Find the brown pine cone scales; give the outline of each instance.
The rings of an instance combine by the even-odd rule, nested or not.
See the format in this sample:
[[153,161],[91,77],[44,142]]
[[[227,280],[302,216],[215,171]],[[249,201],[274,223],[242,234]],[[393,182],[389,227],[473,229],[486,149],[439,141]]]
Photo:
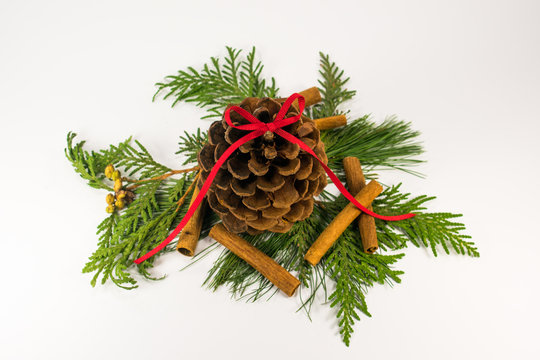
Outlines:
[[[310,216],[313,210],[314,196],[319,195],[327,184],[325,171],[317,160],[294,144],[271,132],[267,133],[244,144],[234,152],[220,169],[206,196],[210,207],[218,214],[226,228],[233,233],[247,232],[255,234],[266,230],[283,233],[288,231],[296,221],[303,220]],[[201,187],[218,159],[229,146],[249,132],[230,127],[224,120],[212,123],[208,131],[208,141],[198,154],[198,161],[202,171],[198,186]],[[327,158],[319,131],[312,120],[302,117],[299,121],[282,128],[303,141],[327,164]],[[281,106],[279,102],[269,98],[246,98],[239,105],[263,122],[268,123],[273,121]],[[236,125],[250,123],[235,112],[230,111],[231,121]],[[298,108],[291,106],[285,118],[298,115]]]

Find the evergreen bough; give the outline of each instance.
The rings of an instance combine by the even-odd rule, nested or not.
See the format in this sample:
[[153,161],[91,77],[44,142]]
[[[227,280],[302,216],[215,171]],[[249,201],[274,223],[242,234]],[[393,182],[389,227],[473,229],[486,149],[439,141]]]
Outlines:
[[[376,221],[380,251],[391,253],[367,255],[363,252],[359,231],[353,224],[345,231],[317,266],[311,266],[302,258],[307,250],[322,231],[347,203],[346,198],[324,191],[316,205],[312,214],[306,221],[296,222],[288,234],[267,233],[244,238],[290,271],[296,273],[303,285],[300,290],[301,309],[309,316],[311,307],[320,294],[335,309],[343,341],[349,345],[355,322],[360,319],[360,313],[370,317],[365,296],[372,285],[399,283],[402,272],[393,267],[405,254],[397,252],[411,245],[430,248],[435,257],[441,251],[476,257],[480,254],[464,232],[465,226],[456,220],[461,214],[426,212],[425,204],[435,197],[423,195],[414,197],[401,192],[399,185],[388,187],[373,203],[374,212],[386,215],[414,212],[417,217],[397,222]],[[123,211],[110,214],[98,226],[98,247],[84,267],[83,272],[94,273],[91,283],[94,287],[100,275],[102,285],[108,280],[125,289],[137,288],[134,271],[148,279],[157,280],[150,272],[156,256],[138,265],[132,262],[161,242],[179,222],[187,211],[190,191],[196,176],[195,171],[173,176],[174,171],[156,161],[141,143],[130,138],[106,149],[90,152],[84,149],[84,141],[74,142],[76,133],[68,133],[65,153],[75,170],[92,188],[113,191],[112,183],[104,176],[105,167],[111,163],[134,183],[135,200]],[[255,47],[242,58],[242,51],[227,47],[224,61],[214,57],[199,71],[191,67],[165,78],[165,82],[157,83],[156,96],[173,99],[173,106],[181,101],[192,102],[208,111],[205,118],[220,118],[227,104],[240,102],[244,97],[279,97],[275,79],[266,80],[262,76],[263,64],[256,60]],[[346,127],[321,132],[331,168],[344,180],[342,161],[344,157],[354,156],[360,159],[368,178],[373,176],[373,169],[392,168],[418,175],[411,167],[421,162],[418,156],[424,152],[418,140],[419,133],[411,129],[410,123],[390,117],[380,124],[374,123],[368,115],[350,122]],[[235,297],[255,301],[278,291],[270,282],[250,266],[227,249],[223,248],[203,284],[214,290],[225,284]],[[309,116],[317,118],[346,113],[342,108],[343,103],[354,98],[355,92],[345,87],[349,79],[326,54],[320,53],[320,75],[319,86],[323,100],[306,111]],[[194,133],[185,133],[181,136],[177,153],[184,155],[184,165],[196,163],[198,152],[206,141],[206,132],[199,129]],[[219,219],[209,212],[203,225],[202,238]],[[214,244],[200,252],[194,262],[218,247]],[[328,281],[335,282],[330,293]]]

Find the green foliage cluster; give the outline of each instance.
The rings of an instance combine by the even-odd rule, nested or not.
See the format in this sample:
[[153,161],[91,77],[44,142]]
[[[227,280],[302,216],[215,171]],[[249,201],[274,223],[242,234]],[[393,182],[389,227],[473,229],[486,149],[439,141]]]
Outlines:
[[254,46],[245,58],[241,57],[242,51],[226,46],[227,54],[222,64],[218,57],[212,57],[210,63],[204,65],[200,71],[188,66],[187,70],[179,70],[176,75],[167,76],[164,82],[157,83],[157,89],[154,99],[160,94],[164,93],[164,99],[174,97],[173,106],[181,101],[194,102],[198,106],[207,109],[208,114],[202,118],[220,118],[226,105],[233,103],[238,103],[248,96],[259,97],[276,97],[278,89],[273,78],[268,81],[261,76],[264,67],[261,62],[255,60],[256,53]]
[[[154,279],[148,270],[153,267],[155,257],[137,266],[133,261],[158,245],[179,222],[187,210],[187,202],[178,208],[177,202],[193,182],[194,173],[186,173],[178,179],[169,178],[162,180],[152,180],[143,182],[132,190],[135,194],[135,199],[124,211],[112,213],[98,225],[98,248],[90,257],[83,269],[84,273],[94,273],[91,283],[94,287],[101,274],[101,283],[105,283],[109,279],[122,288],[130,289],[138,286],[130,270],[136,265],[140,275],[150,279]],[[111,163],[124,174],[135,177],[139,180],[160,176],[169,171],[169,168],[155,161],[145,147],[136,140],[134,147],[129,139],[117,145],[98,151],[88,152],[83,149],[84,141],[73,143],[76,134],[68,133],[66,155],[76,171],[92,187],[112,191],[112,184],[104,175],[104,168]]]
[[344,70],[341,70],[334,62],[330,60],[329,55],[319,52],[321,69],[319,71],[320,78],[318,82],[323,101],[322,102],[311,107],[308,112],[312,118],[319,118],[348,113],[340,109],[340,105],[345,102],[352,99],[355,95],[356,91],[345,88],[346,85],[350,78],[344,76]]
[[417,247],[429,247],[435,257],[442,248],[446,254],[450,254],[450,248],[457,254],[479,257],[479,253],[473,242],[467,240],[471,237],[462,233],[465,229],[464,224],[455,221],[462,214],[454,214],[446,212],[434,213],[426,213],[424,204],[436,198],[423,195],[412,198],[409,193],[401,193],[399,189],[401,184],[387,188],[373,203],[373,207],[378,214],[389,215],[399,213],[416,213],[416,217],[397,222],[388,222],[376,219],[379,244],[382,250],[392,250],[404,248],[410,243]]
[[[359,320],[359,312],[371,317],[367,307],[365,297],[369,288],[376,284],[386,284],[399,283],[402,272],[391,267],[405,254],[384,255],[380,254],[368,255],[364,253],[359,232],[355,225],[350,225],[317,266],[313,267],[303,259],[304,254],[322,231],[348,203],[344,197],[324,192],[321,201],[316,204],[312,216],[303,222],[296,223],[288,234],[267,234],[245,237],[251,243],[274,259],[288,270],[297,273],[304,287],[301,291],[302,303],[300,307],[308,313],[319,292],[334,307],[338,307],[337,315],[343,340],[348,345],[352,334],[354,321]],[[400,194],[399,185],[386,188],[373,204],[374,211],[386,215],[413,212],[418,215],[413,218],[398,222],[388,222],[376,220],[379,244],[383,252],[402,250],[411,244],[417,247],[430,247],[436,257],[438,249],[442,248],[448,254],[451,247],[456,253],[477,257],[479,253],[472,242],[466,241],[469,237],[463,234],[464,224],[448,221],[461,215],[445,213],[425,213],[424,203],[435,198],[424,196],[410,198],[409,194]],[[272,285],[254,269],[225,248],[210,271],[205,283],[214,290],[223,285],[228,286],[234,296],[251,301],[259,299],[273,289]],[[331,278],[335,283],[335,290],[327,295],[327,278]]]
[[419,132],[412,130],[410,123],[398,120],[395,116],[391,116],[381,123],[377,124],[370,120],[369,115],[353,120],[345,127],[322,132],[321,138],[325,144],[326,150],[329,160],[329,167],[337,174],[343,174],[342,159],[349,156],[358,157],[364,169],[368,172],[375,167],[379,169],[390,168],[399,170],[416,175],[421,175],[410,167],[423,162],[417,158],[424,152],[418,140]]
[[[388,187],[373,203],[374,211],[384,214],[415,212],[417,217],[398,222],[376,221],[381,254],[368,255],[363,252],[359,231],[351,224],[317,266],[311,266],[302,257],[321,232],[348,202],[345,198],[325,191],[316,204],[312,215],[304,221],[296,223],[288,234],[265,233],[255,236],[245,236],[246,240],[298,276],[302,284],[300,289],[301,309],[308,315],[315,301],[322,297],[335,309],[343,341],[349,346],[355,323],[361,315],[370,316],[366,301],[367,290],[376,284],[398,284],[403,272],[393,268],[404,253],[396,253],[410,245],[430,248],[435,256],[441,251],[479,257],[478,251],[464,233],[464,224],[455,221],[459,214],[426,212],[425,204],[435,198],[423,195],[415,197],[401,192],[399,185]],[[99,245],[83,271],[95,273],[92,286],[101,273],[103,283],[110,279],[121,287],[130,288],[137,287],[131,271],[135,266],[132,261],[158,244],[179,221],[187,209],[187,202],[176,211],[178,200],[185,195],[194,178],[194,173],[185,173],[180,178],[148,181],[135,189],[136,199],[125,211],[108,216],[98,227]],[[224,65],[215,58],[199,72],[191,68],[166,78],[167,82],[157,84],[159,93],[166,93],[165,98],[173,98],[173,105],[181,101],[193,102],[209,111],[208,117],[220,116],[227,104],[237,102],[248,96],[277,96],[277,89],[273,77],[269,85],[261,76],[262,64],[255,61],[255,48],[242,60],[239,51],[228,47]],[[423,151],[418,139],[419,133],[412,130],[410,124],[391,117],[378,125],[365,116],[352,121],[345,128],[322,131],[330,167],[343,178],[342,159],[347,156],[357,156],[367,170],[390,168],[416,174],[410,167],[421,162],[418,157]],[[78,173],[93,187],[110,191],[111,187],[103,175],[104,167],[110,163],[140,180],[156,177],[171,170],[156,162],[139,142],[132,146],[130,139],[104,150],[89,153],[83,149],[84,141],[73,144],[74,134],[69,133],[66,155]],[[212,290],[226,285],[235,297],[253,301],[272,296],[277,290],[267,279],[227,249],[222,249],[204,283]],[[328,56],[321,53],[320,89],[324,100],[306,111],[314,118],[343,113],[343,103],[353,98],[355,92],[344,88],[349,80]],[[206,141],[206,133],[199,130],[194,134],[186,133],[180,137],[178,154],[184,155],[185,165],[196,162],[197,153]],[[135,268],[142,276],[153,279],[148,269],[153,266],[154,257]],[[203,237],[218,218],[210,213],[203,226]],[[196,261],[218,247],[213,245],[196,255]]]
[[192,164],[197,162],[197,154],[207,141],[207,132],[201,133],[200,127],[195,134],[191,134],[187,132],[180,136],[179,149],[176,153],[184,156],[185,160],[184,159],[183,165]]

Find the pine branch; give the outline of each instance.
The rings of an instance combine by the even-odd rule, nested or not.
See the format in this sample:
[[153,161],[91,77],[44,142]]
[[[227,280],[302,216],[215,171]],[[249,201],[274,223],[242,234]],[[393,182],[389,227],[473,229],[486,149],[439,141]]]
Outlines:
[[[398,120],[394,117],[390,117],[381,124],[377,125],[370,120],[367,115],[353,121],[346,127],[321,132],[321,137],[324,143],[329,160],[329,164],[333,171],[343,176],[342,163],[343,157],[352,156],[360,159],[365,170],[369,171],[376,167],[398,169],[416,175],[421,174],[409,168],[422,162],[416,158],[424,152],[418,140],[419,132],[411,130],[410,124]],[[345,87],[349,80],[341,69],[325,54],[321,52],[320,56],[319,87],[323,100],[307,111],[312,118],[319,118],[348,113],[339,109],[343,104],[354,97],[357,92],[349,90]]]
[[[313,234],[320,233],[324,228],[319,216],[321,216],[316,208],[313,215],[304,221],[295,223],[290,231],[286,234],[274,233],[265,233],[253,236],[244,236],[244,238],[288,270],[297,272],[300,280],[310,291],[307,298],[302,304],[301,309],[306,309],[309,316],[309,310],[315,298],[315,293],[320,288],[325,289],[324,274],[319,268],[315,269],[304,260],[303,256],[314,240]],[[271,283],[253,268],[234,254],[225,249],[214,264],[207,277],[205,283],[210,289],[214,290],[223,285],[228,286],[233,296],[251,301],[256,301],[272,290],[276,290]]]
[[177,75],[166,76],[165,81],[155,84],[158,88],[154,96],[154,100],[158,94],[164,93],[164,100],[170,97],[174,99],[172,106],[176,105],[179,101],[193,102],[199,107],[207,109],[208,114],[202,118],[220,118],[225,108],[229,104],[241,102],[246,97],[276,97],[278,89],[273,78],[269,81],[262,77],[263,64],[255,60],[255,47],[249,52],[245,58],[241,57],[241,50],[226,47],[227,53],[223,65],[217,57],[212,57],[210,63],[204,65],[200,72],[189,66],[186,70],[179,70]]
[[344,157],[351,156],[359,158],[364,169],[368,171],[377,168],[389,168],[401,170],[418,176],[421,174],[409,168],[423,162],[415,157],[423,153],[423,149],[418,140],[419,132],[412,130],[410,124],[391,117],[380,124],[376,124],[370,121],[368,115],[353,121],[345,127],[321,132],[321,137],[324,143],[329,160],[329,165],[333,171],[339,174],[343,174],[342,162]]

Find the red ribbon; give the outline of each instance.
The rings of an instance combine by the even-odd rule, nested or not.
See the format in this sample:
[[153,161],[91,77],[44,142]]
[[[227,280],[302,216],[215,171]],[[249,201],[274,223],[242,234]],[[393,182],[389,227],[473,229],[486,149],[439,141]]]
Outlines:
[[[311,148],[299,139],[282,129],[282,128],[299,120],[306,104],[303,96],[294,92],[285,102],[276,116],[274,121],[270,123],[265,123],[256,118],[246,110],[240,107],[236,106],[229,107],[224,113],[224,117],[228,125],[237,129],[252,131],[235,142],[223,153],[214,166],[203,185],[198,195],[189,208],[186,214],[179,224],[169,235],[166,239],[152,250],[143,256],[134,261],[139,264],[156,254],[168,245],[181,231],[193,215],[205,196],[220,168],[231,155],[243,144],[262,135],[268,131],[279,135],[291,142],[299,145],[301,149],[310,154],[317,159],[324,169],[327,174],[343,195],[363,212],[378,219],[389,221],[395,221],[404,220],[416,216],[412,213],[394,216],[385,216],[377,214],[363,206],[350,194],[338,178],[322,160],[318,158]],[[231,110],[236,112],[251,123],[237,126],[232,123],[230,116]],[[299,114],[289,118],[284,118],[292,103],[298,98]]]

